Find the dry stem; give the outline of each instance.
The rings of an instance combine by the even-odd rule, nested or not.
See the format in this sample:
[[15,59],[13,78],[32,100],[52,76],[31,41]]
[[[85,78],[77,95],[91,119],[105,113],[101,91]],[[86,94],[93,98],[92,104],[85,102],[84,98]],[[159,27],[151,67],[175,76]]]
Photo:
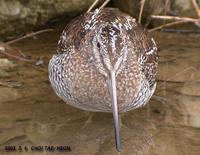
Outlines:
[[95,0],[87,11],[87,13],[90,12],[99,1],[100,0]]
[[200,22],[200,19],[198,19],[187,17],[172,16],[163,16],[155,15],[151,15],[151,18],[158,19],[170,20],[174,20],[178,21],[176,20],[180,21],[195,22]]
[[39,30],[41,31],[34,32],[27,34],[26,35],[16,39],[9,41],[4,44],[9,45],[22,40],[36,35],[39,34],[46,32],[53,31],[53,29],[45,29],[43,30]]
[[188,17],[184,17],[172,16],[163,16],[155,15],[151,15],[151,18],[158,19],[171,20],[175,20],[175,22],[168,23],[154,28],[148,31],[150,32],[160,29],[164,27],[168,27],[170,26],[179,24],[184,23],[190,22],[196,24],[198,26],[200,23],[200,19],[196,19]]
[[196,0],[192,0],[192,3],[194,7],[198,17],[200,18],[200,7],[198,5]]
[[110,1],[111,0],[107,0],[100,6],[100,10],[101,9],[107,5]]
[[6,51],[9,47],[10,48],[12,49],[9,45],[17,42],[22,40],[36,35],[39,34],[46,32],[53,31],[53,29],[43,29],[45,30],[36,31],[38,32],[33,32],[19,38],[6,42],[1,45],[0,46],[0,53],[1,53],[7,56],[21,61],[34,62],[34,60],[29,59],[25,58],[23,53],[20,51],[19,50],[20,54],[24,57],[22,57],[15,55],[12,54]]
[[21,57],[16,55],[11,54],[8,52],[4,51],[0,51],[0,53],[1,53],[7,56],[21,61],[34,62],[34,60],[23,58],[25,57]]
[[[99,1],[100,0],[95,0],[87,11],[87,13],[91,11]],[[101,9],[107,5],[110,1],[111,0],[106,0],[99,8]]]
[[177,21],[173,22],[161,25],[157,27],[153,28],[147,31],[151,32],[161,29],[165,27],[168,27],[174,25],[185,23],[189,22],[187,21]]
[[143,13],[144,5],[146,0],[141,0],[141,4],[139,16],[138,21],[138,23],[141,23],[142,13]]

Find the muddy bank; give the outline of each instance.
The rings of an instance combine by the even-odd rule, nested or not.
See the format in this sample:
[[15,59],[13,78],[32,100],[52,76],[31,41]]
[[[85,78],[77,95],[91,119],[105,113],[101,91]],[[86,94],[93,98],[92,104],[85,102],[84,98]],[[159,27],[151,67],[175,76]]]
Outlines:
[[[44,28],[49,26],[49,23],[62,21],[63,22],[71,19],[75,16],[86,11],[93,2],[93,0],[50,0],[46,1],[36,0],[27,1],[19,0],[0,0],[0,42],[6,39],[9,40],[13,38],[13,37],[22,35],[25,33],[38,29]],[[156,15],[160,14],[164,15],[167,14],[185,16],[195,16],[194,8],[191,4],[191,1],[185,0],[178,0],[174,1],[170,0],[166,1],[167,0],[152,0],[150,1],[146,1],[144,8],[143,21],[144,25],[147,22],[149,15],[156,14]],[[116,7],[138,19],[140,4],[140,0],[111,0],[108,6],[112,7]],[[154,20],[156,21],[151,21],[152,25],[160,25],[160,20]],[[100,0],[99,5],[104,1]]]

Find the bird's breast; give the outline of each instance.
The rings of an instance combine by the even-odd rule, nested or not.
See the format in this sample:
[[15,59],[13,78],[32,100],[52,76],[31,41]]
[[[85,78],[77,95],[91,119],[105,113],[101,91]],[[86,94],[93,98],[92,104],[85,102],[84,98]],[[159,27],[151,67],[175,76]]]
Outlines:
[[[70,100],[65,97],[60,96],[66,101],[71,101],[67,103],[79,108],[84,110],[95,111],[108,112],[112,112],[110,92],[109,91],[109,78],[100,73],[93,62],[84,57],[81,53],[78,52],[71,55],[70,60],[64,60],[61,65],[62,67],[61,74],[67,75],[67,78],[63,79],[73,100]],[[134,102],[137,98],[140,93],[141,95],[142,81],[144,80],[144,76],[139,68],[139,63],[136,61],[131,63],[127,63],[122,71],[118,74],[116,78],[117,82],[117,86],[118,102],[119,111],[127,111],[126,109],[134,109]],[[132,59],[128,59],[127,62],[134,60]],[[56,67],[58,68],[58,64]],[[61,90],[64,91],[66,90]]]

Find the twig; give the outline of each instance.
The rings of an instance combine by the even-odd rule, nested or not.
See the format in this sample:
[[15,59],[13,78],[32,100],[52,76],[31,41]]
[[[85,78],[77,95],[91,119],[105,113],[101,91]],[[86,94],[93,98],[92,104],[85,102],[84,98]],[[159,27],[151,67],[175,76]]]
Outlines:
[[176,20],[181,21],[194,22],[194,23],[197,22],[197,23],[200,22],[200,19],[191,18],[189,17],[185,17],[171,16],[163,16],[155,15],[151,15],[151,18],[158,19],[173,20],[174,20],[178,21]]
[[[151,15],[151,18],[158,19],[170,20],[174,20],[178,22],[174,22],[173,24],[167,23],[169,24],[165,24],[168,26],[169,26],[181,23],[191,22],[195,24],[195,25],[199,27],[200,25],[200,18],[198,19],[187,17],[172,16],[163,16],[155,15]],[[163,28],[161,27],[165,27],[165,25],[161,25],[159,28],[154,28],[156,29],[160,29],[160,27]]]
[[17,59],[23,61],[30,62],[34,62],[34,60],[28,59],[18,56],[11,54],[5,51],[1,50],[0,53],[1,53],[9,57],[13,57],[11,58]]
[[177,21],[173,22],[161,25],[157,27],[153,28],[147,31],[150,32],[151,32],[164,28],[164,27],[168,27],[174,25],[185,23],[189,22],[187,21]]
[[200,31],[193,29],[172,29],[174,28],[170,29],[164,29],[166,28],[162,29],[162,32],[166,32],[177,33],[196,33],[194,34],[200,33]]
[[198,5],[196,0],[192,0],[192,3],[194,7],[198,17],[200,18],[200,7]]
[[192,18],[188,17],[170,16],[166,16],[154,15],[149,16],[154,19],[160,19],[169,20],[173,20],[176,22],[173,22],[165,24],[162,25],[149,30],[149,32],[155,31],[156,30],[164,28],[162,27],[167,27],[178,24],[190,22],[194,24],[199,27],[200,27],[200,9],[196,1],[197,0],[192,0],[192,3],[194,7],[199,18],[199,19]]
[[[100,0],[95,0],[94,2],[87,11],[87,13],[91,11],[99,1]],[[111,0],[106,0],[99,8],[101,9],[107,5],[110,1]]]
[[138,21],[138,23],[141,23],[142,13],[143,13],[144,5],[146,0],[141,0],[141,4],[139,16]]
[[171,11],[171,7],[170,9],[171,5],[171,0],[166,0],[165,3],[165,9],[164,14],[167,15],[167,13]]
[[24,57],[28,57],[20,50],[17,50],[20,54],[21,55]]
[[111,0],[107,0],[100,6],[100,10],[101,9],[107,5],[110,1]]
[[87,13],[90,12],[99,1],[100,0],[95,0],[87,11]]
[[44,29],[46,30],[42,30],[35,32],[33,32],[19,38],[9,41],[4,44],[9,45],[22,40],[36,35],[39,34],[46,32],[53,31],[53,29]]
[[34,60],[28,59],[24,57],[24,56],[26,55],[21,52],[22,51],[18,51],[23,57],[22,57],[15,55],[11,54],[8,52],[5,51],[9,48],[13,49],[9,46],[9,45],[17,42],[22,40],[33,36],[39,34],[46,32],[53,31],[53,29],[43,29],[45,30],[36,31],[38,32],[33,32],[19,38],[6,42],[1,45],[0,46],[0,53],[1,53],[9,57],[11,57],[18,60],[29,62],[34,62]]

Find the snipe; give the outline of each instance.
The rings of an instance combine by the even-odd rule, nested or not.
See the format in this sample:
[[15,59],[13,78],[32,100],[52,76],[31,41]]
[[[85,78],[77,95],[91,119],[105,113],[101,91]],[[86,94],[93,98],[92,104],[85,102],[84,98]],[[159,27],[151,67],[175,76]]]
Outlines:
[[151,97],[155,90],[156,86],[155,78],[157,71],[157,57],[156,53],[157,49],[153,38],[149,37],[144,28],[137,23],[136,20],[128,15],[121,12],[118,9],[108,8],[97,9],[93,12],[86,13],[73,20],[64,30],[61,35],[58,45],[57,52],[52,58],[49,63],[49,78],[52,86],[57,95],[68,104],[84,110],[96,112],[112,112],[113,114],[115,130],[116,146],[117,150],[120,151],[120,131],[118,117],[118,113],[124,112],[144,106]]

